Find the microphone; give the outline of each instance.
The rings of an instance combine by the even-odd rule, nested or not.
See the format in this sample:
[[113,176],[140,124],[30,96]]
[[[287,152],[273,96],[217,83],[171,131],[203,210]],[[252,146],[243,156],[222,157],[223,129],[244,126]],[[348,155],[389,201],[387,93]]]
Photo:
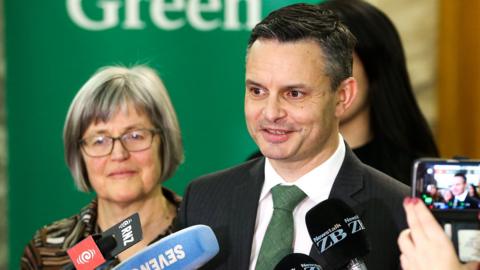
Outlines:
[[317,263],[314,259],[307,255],[299,253],[293,253],[288,255],[287,255],[275,266],[274,270],[322,270],[322,267],[319,265]]
[[362,258],[367,255],[370,249],[365,232],[365,226],[358,216],[347,204],[340,200],[331,198],[320,203],[308,211],[306,215],[306,221],[307,229],[312,240],[320,253],[320,265],[325,269],[334,269],[367,270]]
[[113,258],[125,250],[129,248],[137,243],[142,240],[143,236],[142,233],[142,229],[138,213],[134,213],[134,214],[113,226],[101,234],[102,238],[112,236],[116,241],[116,245],[108,254],[109,258]]
[[101,234],[91,235],[81,241],[71,248],[67,250],[67,252],[72,262],[64,267],[63,270],[71,269],[86,270],[90,270],[94,269],[110,259],[137,243],[142,239],[142,231],[138,213],[136,213],[118,223]]
[[196,269],[202,266],[217,254],[219,250],[218,242],[211,228],[205,225],[195,225],[181,230],[162,239],[156,242],[137,253],[114,268],[114,270],[138,270],[142,269],[183,270],[187,270]]
[[108,252],[112,250],[116,247],[117,243],[114,237],[113,236],[101,237],[101,235],[95,234],[97,235],[92,235],[93,238],[97,244],[100,251],[101,251],[102,255],[105,254],[107,260],[112,258],[110,256],[106,256],[108,253]]

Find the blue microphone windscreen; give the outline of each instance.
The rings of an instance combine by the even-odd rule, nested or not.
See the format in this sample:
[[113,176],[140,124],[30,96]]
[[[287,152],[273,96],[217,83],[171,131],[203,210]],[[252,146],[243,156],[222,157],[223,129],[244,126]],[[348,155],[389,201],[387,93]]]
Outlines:
[[180,270],[195,269],[201,267],[218,253],[219,249],[218,242],[211,228],[205,225],[195,225],[182,230],[168,236],[149,246],[131,257],[113,269],[117,270],[148,269],[171,269]]

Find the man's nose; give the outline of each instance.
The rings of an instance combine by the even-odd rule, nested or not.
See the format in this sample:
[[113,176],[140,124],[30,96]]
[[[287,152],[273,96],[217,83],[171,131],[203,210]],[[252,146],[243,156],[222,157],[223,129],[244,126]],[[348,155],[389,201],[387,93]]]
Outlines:
[[280,119],[281,119],[286,116],[286,112],[283,105],[281,100],[276,96],[270,96],[267,101],[264,108],[263,112],[265,119],[266,119],[271,122],[275,122]]

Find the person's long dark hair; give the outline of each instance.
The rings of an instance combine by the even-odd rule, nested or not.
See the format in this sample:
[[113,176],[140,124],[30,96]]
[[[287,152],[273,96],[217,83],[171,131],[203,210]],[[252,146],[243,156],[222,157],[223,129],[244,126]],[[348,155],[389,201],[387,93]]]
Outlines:
[[420,110],[414,95],[407,70],[404,52],[399,35],[394,25],[384,13],[370,4],[362,0],[328,0],[320,4],[336,12],[343,22],[347,26],[357,39],[355,51],[363,64],[369,83],[368,96],[370,104],[370,118],[371,126],[374,136],[380,143],[396,145],[410,156],[417,157],[437,157],[439,154],[431,131],[426,120]]

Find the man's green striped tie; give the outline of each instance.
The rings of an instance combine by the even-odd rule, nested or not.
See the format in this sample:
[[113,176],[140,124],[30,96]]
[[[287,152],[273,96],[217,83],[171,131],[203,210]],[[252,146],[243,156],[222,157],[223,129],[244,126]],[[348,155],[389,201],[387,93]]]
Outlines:
[[271,189],[274,210],[272,216],[264,237],[262,243],[256,265],[256,270],[272,270],[281,259],[292,252],[294,229],[293,210],[307,195],[295,185],[287,186],[277,185]]

